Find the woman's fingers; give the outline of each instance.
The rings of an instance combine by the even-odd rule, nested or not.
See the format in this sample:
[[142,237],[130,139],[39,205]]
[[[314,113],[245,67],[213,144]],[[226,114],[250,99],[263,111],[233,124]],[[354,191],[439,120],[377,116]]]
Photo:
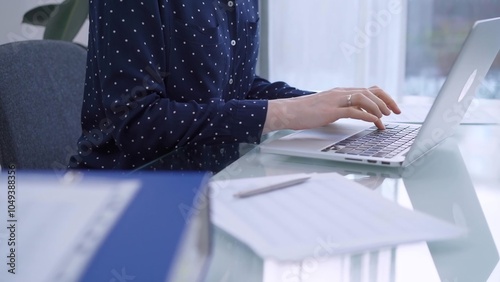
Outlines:
[[345,95],[346,102],[346,106],[341,114],[346,117],[351,118],[358,119],[374,123],[377,128],[381,129],[385,129],[383,122],[379,119],[384,115],[390,115],[390,110],[388,106],[385,102],[372,92],[365,89],[363,92],[359,92],[351,94]]
[[387,116],[388,115],[390,115],[391,111],[386,103],[378,96],[371,91],[369,90],[367,90],[366,94],[365,94],[367,98],[371,99],[378,107],[383,114]]
[[347,118],[349,118],[361,120],[369,122],[373,122],[378,129],[385,129],[385,127],[380,118],[368,112],[367,112],[360,108],[356,107],[346,107],[344,108],[339,108],[339,111],[342,117]]
[[385,129],[385,125],[383,123],[381,119],[377,119],[374,123],[377,128],[382,130]]
[[340,114],[343,118],[348,118],[357,119],[369,122],[376,122],[379,118],[376,116],[368,112],[358,109],[355,107],[348,107],[344,108],[339,108],[338,110]]
[[[350,94],[351,102],[351,106],[358,107],[370,113],[379,118],[383,116],[382,110],[381,110],[379,105],[371,99],[367,97],[368,93],[357,93],[353,94]],[[375,97],[376,99],[381,100],[379,99]]]
[[402,113],[397,104],[392,98],[392,97],[380,88],[377,86],[373,86],[369,88],[370,92],[371,92],[385,103],[389,109],[393,112],[397,114],[398,114]]
[[383,90],[377,86],[373,86],[369,88],[339,88],[336,90],[344,92],[347,94],[362,93],[365,95],[377,104],[381,110],[385,115],[389,115],[390,113],[386,108],[391,111],[399,115],[401,112],[396,102],[392,99],[390,95]]

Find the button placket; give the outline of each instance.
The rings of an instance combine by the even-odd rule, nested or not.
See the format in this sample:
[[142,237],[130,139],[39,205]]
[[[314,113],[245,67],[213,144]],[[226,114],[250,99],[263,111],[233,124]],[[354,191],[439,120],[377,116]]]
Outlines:
[[[238,16],[235,12],[236,5],[234,1],[231,0],[227,2],[229,18],[230,27],[232,30],[230,31],[230,35],[231,41],[230,39],[229,43],[231,47],[235,47],[237,44],[237,39],[236,41],[237,36]],[[233,77],[233,71],[235,70],[231,66],[230,71],[229,78],[227,82],[228,88],[230,93],[234,94],[234,85],[235,81]],[[233,61],[233,63],[235,58],[237,50],[235,48],[231,48],[231,56]],[[230,24],[233,23],[235,24]]]

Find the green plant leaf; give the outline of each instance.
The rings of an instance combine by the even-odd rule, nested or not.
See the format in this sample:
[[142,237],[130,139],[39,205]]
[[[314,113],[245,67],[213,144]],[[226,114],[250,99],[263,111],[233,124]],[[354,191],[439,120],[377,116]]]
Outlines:
[[58,6],[51,15],[51,17],[46,24],[46,28],[44,34],[44,39],[52,39],[72,41],[81,28],[88,16],[88,0],[66,0]]
[[57,8],[58,4],[48,4],[50,5],[45,5],[33,8],[24,14],[23,17],[22,23],[25,23],[37,26],[45,26],[54,10]]

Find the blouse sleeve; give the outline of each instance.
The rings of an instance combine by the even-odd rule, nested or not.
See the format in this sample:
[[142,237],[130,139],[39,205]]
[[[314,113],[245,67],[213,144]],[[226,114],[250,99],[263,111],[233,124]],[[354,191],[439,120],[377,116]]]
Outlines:
[[[95,82],[91,92],[100,94],[101,100],[94,107],[102,106],[113,129],[111,134],[118,147],[127,154],[150,158],[159,156],[155,149],[170,150],[188,143],[199,144],[234,142],[258,142],[261,136],[267,110],[267,100],[228,100],[214,98],[205,103],[192,101],[178,102],[171,99],[164,80],[168,78],[168,40],[167,36],[168,22],[163,19],[157,1],[92,0],[90,12],[91,26],[96,32],[89,37],[90,66],[97,70],[90,79]],[[263,87],[264,83],[256,83],[256,90],[264,91],[270,87]],[[84,118],[90,121],[94,118],[89,110]],[[260,95],[249,95],[256,99]]]
[[246,97],[249,99],[270,99],[289,98],[306,95],[314,93],[315,92],[300,90],[290,86],[284,82],[276,82],[272,83],[267,80],[262,78],[258,76],[255,76],[251,89]]

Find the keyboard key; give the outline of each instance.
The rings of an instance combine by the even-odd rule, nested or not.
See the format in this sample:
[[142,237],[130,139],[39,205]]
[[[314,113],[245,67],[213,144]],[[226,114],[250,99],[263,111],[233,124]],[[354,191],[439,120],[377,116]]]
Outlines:
[[415,127],[406,125],[391,124],[387,124],[385,130],[379,130],[374,126],[367,130],[360,132],[350,137],[340,141],[329,147],[329,150],[338,150],[335,152],[347,154],[367,156],[374,155],[380,157],[392,157],[406,149],[412,144],[418,131],[419,127]]
[[363,150],[350,150],[352,151],[348,151],[347,154],[352,155],[357,155],[363,152]]

